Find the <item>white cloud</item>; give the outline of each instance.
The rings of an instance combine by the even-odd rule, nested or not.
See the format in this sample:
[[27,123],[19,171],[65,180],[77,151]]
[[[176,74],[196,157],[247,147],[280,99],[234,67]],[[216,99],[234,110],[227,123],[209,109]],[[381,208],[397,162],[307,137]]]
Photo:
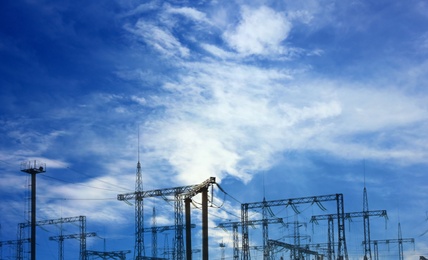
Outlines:
[[[171,95],[159,99],[157,105],[166,109],[163,116],[149,120],[144,129],[144,144],[151,152],[150,156],[155,160],[165,160],[171,165],[178,175],[173,176],[181,182],[197,183],[211,176],[223,177],[227,174],[248,182],[254,173],[269,169],[281,158],[283,152],[291,150],[306,150],[327,152],[335,156],[352,159],[371,158],[409,162],[422,161],[427,152],[427,147],[421,146],[412,150],[404,148],[415,140],[427,139],[420,133],[411,130],[410,125],[419,124],[426,120],[426,108],[422,99],[407,97],[397,90],[381,89],[374,86],[361,87],[349,82],[337,82],[312,78],[304,81],[293,80],[287,70],[265,69],[234,63],[186,63],[190,72],[173,82],[163,85]],[[374,135],[378,140],[374,143],[370,143],[370,138],[361,143],[355,140],[358,135]],[[394,138],[394,144],[387,144],[383,142],[379,133],[385,136],[385,141]],[[397,130],[411,132],[414,136],[395,134]]]
[[205,13],[199,11],[193,8],[187,7],[174,8],[174,7],[169,6],[166,8],[166,12],[172,14],[178,14],[188,18],[194,21],[201,21],[206,22],[208,21]]
[[288,36],[292,26],[284,14],[279,13],[267,7],[263,6],[257,9],[252,9],[249,7],[242,7],[242,18],[239,24],[235,27],[225,32],[223,36],[228,45],[234,49],[239,53],[246,55],[256,55],[279,54],[284,53],[284,48],[280,45]]
[[172,56],[187,57],[189,54],[189,49],[183,46],[177,38],[172,34],[170,30],[140,19],[134,26],[126,25],[126,29],[135,35],[141,38],[141,40],[147,43],[161,53],[167,56]]

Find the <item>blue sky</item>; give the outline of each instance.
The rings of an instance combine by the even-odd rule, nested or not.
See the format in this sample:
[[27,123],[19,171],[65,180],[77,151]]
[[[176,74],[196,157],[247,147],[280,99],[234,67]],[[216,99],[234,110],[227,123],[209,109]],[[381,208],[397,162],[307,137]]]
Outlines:
[[[220,259],[219,242],[226,242],[225,254],[230,259],[232,252],[232,234],[215,228],[218,223],[239,220],[241,203],[332,194],[343,192],[346,212],[362,211],[364,185],[368,191],[370,210],[386,209],[390,218],[386,229],[383,219],[371,219],[371,239],[397,239],[397,225],[401,223],[403,237],[416,239],[415,245],[404,244],[405,259],[415,259],[420,255],[428,255],[427,187],[428,129],[428,2],[423,0],[397,1],[336,1],[332,0],[272,1],[41,1],[2,1],[0,12],[0,178],[1,240],[16,239],[16,225],[27,220],[28,176],[19,171],[21,161],[36,160],[47,164],[47,172],[38,176],[38,220],[86,215],[88,232],[96,232],[106,240],[107,250],[133,250],[133,207],[116,200],[117,194],[131,192],[134,188],[139,147],[145,190],[197,184],[214,175],[228,196],[215,189],[214,204],[221,207],[210,207],[210,250],[212,259]],[[349,259],[362,259],[362,220],[356,219],[346,227]],[[41,259],[57,259],[57,244],[47,237],[60,234],[57,226],[38,230],[38,254]],[[145,201],[145,226],[151,226],[152,208],[156,207],[158,225],[172,225],[171,204],[155,199]],[[312,214],[323,214],[317,207],[302,207],[302,213],[296,215],[291,209],[273,209],[277,217],[307,222]],[[327,231],[326,223],[313,227],[308,223],[306,232],[314,242],[325,242]],[[390,249],[379,246],[381,260],[396,257],[397,245],[390,245]],[[67,241],[65,259],[76,259],[77,241]],[[172,243],[173,233],[159,235],[159,251]],[[284,228],[272,228],[271,239],[283,239],[291,231]],[[103,239],[88,239],[88,249],[103,250]],[[251,229],[252,244],[260,246],[260,231]],[[200,210],[195,208],[193,212],[194,223],[200,223]],[[151,238],[146,235],[146,254],[150,256]],[[195,248],[200,247],[198,227],[194,233]],[[13,250],[5,247],[2,253],[4,257],[13,255]],[[254,250],[251,257],[261,259],[261,252]],[[334,212],[334,205],[327,205],[328,212]],[[75,227],[69,226],[63,232],[72,232]],[[261,212],[254,212],[253,217],[259,217]]]

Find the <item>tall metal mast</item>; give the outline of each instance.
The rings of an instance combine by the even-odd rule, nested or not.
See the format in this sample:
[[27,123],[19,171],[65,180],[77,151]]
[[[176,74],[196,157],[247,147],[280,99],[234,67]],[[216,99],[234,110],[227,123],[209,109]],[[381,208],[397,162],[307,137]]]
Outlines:
[[364,231],[364,250],[365,254],[364,256],[364,260],[371,260],[372,258],[371,252],[370,233],[369,213],[368,204],[368,200],[366,187],[364,187],[363,196],[363,211]]
[[144,236],[142,231],[144,227],[143,203],[143,197],[140,195],[143,190],[142,176],[141,169],[140,159],[139,136],[139,129],[138,131],[138,158],[136,175],[135,192],[135,236],[134,255],[134,259],[138,260],[141,259],[145,256],[144,241]]

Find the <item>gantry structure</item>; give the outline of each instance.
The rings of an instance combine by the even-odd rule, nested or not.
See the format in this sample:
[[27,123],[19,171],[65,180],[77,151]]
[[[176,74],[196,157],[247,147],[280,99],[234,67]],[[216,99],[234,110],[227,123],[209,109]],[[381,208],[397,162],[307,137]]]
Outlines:
[[[152,235],[152,257],[150,258],[158,258],[157,253],[157,234],[162,232],[167,231],[173,230],[173,231],[177,230],[177,226],[173,225],[168,225],[170,226],[155,226],[144,228],[142,230],[143,233],[149,233],[149,231]],[[196,226],[195,224],[191,224],[191,228],[195,228]],[[179,227],[182,229],[183,231],[183,227]]]
[[[64,235],[62,234],[58,236],[53,236],[49,237],[49,240],[58,242],[58,258],[59,260],[63,260],[64,258],[64,240],[69,239],[80,239],[84,236],[85,238],[90,237],[94,237],[98,235],[94,232],[88,232],[90,233],[80,234],[68,234]],[[84,255],[86,251],[86,249],[85,248]]]
[[[203,246],[205,249],[203,253],[203,258],[204,260],[208,258],[208,238],[207,199],[208,195],[207,193],[208,187],[215,183],[215,177],[211,177],[200,184],[169,188],[135,192],[117,195],[117,199],[120,201],[128,202],[132,200],[137,200],[141,202],[141,207],[145,198],[158,197],[165,198],[169,196],[174,196],[174,211],[175,231],[174,248],[176,252],[174,255],[176,260],[183,260],[185,255],[183,234],[184,226],[190,230],[186,230],[186,247],[189,247],[191,223],[190,222],[190,206],[191,198],[197,194],[202,192],[202,197],[203,205],[202,209],[203,213],[202,229],[203,233]],[[139,229],[136,229],[136,237],[142,238],[144,228],[143,221],[137,225]],[[184,225],[183,208],[183,203],[186,203],[186,225]],[[140,216],[135,222],[141,221],[142,217]],[[191,253],[187,253],[188,258],[191,258]],[[140,241],[144,241],[141,238]],[[142,208],[140,212],[142,213]]]
[[[55,219],[36,221],[35,225],[39,226],[48,225],[52,225],[68,223],[79,222],[79,227],[80,231],[76,238],[80,239],[80,255],[79,260],[87,260],[85,252],[86,252],[86,216],[78,216],[76,217],[70,217]],[[24,229],[28,228],[32,224],[27,222],[25,223],[19,223],[18,226],[19,231],[18,236],[19,236],[18,241],[22,241],[24,238],[22,237]],[[23,252],[22,243],[19,242],[17,250],[17,260],[23,260]]]
[[[326,195],[306,197],[267,201],[248,203],[241,204],[241,211],[242,233],[242,260],[250,260],[249,243],[249,232],[248,228],[249,224],[248,211],[251,209],[271,207],[279,206],[292,207],[294,210],[298,204],[316,204],[322,208],[321,202],[332,201],[336,201],[337,216],[338,222],[338,239],[337,250],[339,259],[343,259],[348,260],[348,256],[346,244],[345,231],[345,220],[344,207],[343,194],[332,194],[330,195]],[[269,260],[269,253],[264,253],[264,260]]]
[[415,240],[414,238],[402,238],[401,225],[402,224],[398,223],[398,237],[399,238],[395,239],[375,240],[371,241],[374,247],[375,254],[374,255],[374,260],[379,260],[378,245],[379,244],[386,244],[389,248],[389,244],[394,243],[398,244],[398,248],[399,252],[398,251],[399,260],[404,260],[403,242],[404,243],[412,243],[414,246]]
[[[328,220],[328,247],[327,256],[328,260],[332,260],[335,258],[334,245],[333,247],[334,241],[334,229],[333,220],[337,218],[337,214],[326,214],[324,215],[315,215],[311,217],[310,222],[313,223],[318,224],[318,221],[324,220]],[[379,217],[384,217],[386,222],[387,218],[387,210],[372,210],[374,211],[351,212],[345,213],[345,220],[350,220],[353,218],[367,218],[376,216]],[[364,220],[364,229],[365,233],[364,240],[363,244],[365,245],[370,243],[370,232],[366,233],[369,228],[365,226],[370,224]],[[369,252],[365,246],[365,260],[372,256]]]
[[[239,249],[238,228],[240,226],[242,226],[242,222],[238,221],[239,222],[226,222],[218,224],[217,228],[221,228],[226,231],[228,230],[225,228],[232,228],[233,244],[233,258],[234,260],[238,260],[239,258]],[[273,218],[273,219],[251,220],[249,220],[247,224],[251,226],[262,225],[263,225],[263,229],[266,234],[267,235],[267,227],[265,230],[264,226],[266,225],[273,224],[284,223],[282,218]],[[263,252],[265,252],[268,247],[265,247],[265,245],[268,245],[267,236],[264,236],[263,237]]]
[[[22,249],[22,245],[25,243],[30,243],[31,238],[24,238],[26,239],[12,240],[0,241],[0,252],[2,252],[2,247],[6,245],[16,246],[16,256],[18,257],[20,253],[18,252],[21,247]],[[2,254],[0,254],[0,259],[4,259],[2,257]]]

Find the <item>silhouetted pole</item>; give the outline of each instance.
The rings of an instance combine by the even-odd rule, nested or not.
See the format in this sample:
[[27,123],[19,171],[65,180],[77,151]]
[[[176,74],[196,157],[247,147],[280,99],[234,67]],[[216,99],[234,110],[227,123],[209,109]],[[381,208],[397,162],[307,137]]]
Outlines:
[[204,260],[208,260],[208,233],[208,188],[204,188],[202,192],[202,241],[202,248],[203,246],[202,259]]
[[192,200],[190,199],[192,198],[187,198],[183,201],[185,201],[185,213],[186,233],[186,260],[192,260],[192,254],[191,235],[191,208],[190,204]]
[[31,174],[31,260],[36,260],[36,174],[45,172],[46,170],[45,164],[37,163],[35,160],[34,162],[22,163],[21,166],[21,171]]

